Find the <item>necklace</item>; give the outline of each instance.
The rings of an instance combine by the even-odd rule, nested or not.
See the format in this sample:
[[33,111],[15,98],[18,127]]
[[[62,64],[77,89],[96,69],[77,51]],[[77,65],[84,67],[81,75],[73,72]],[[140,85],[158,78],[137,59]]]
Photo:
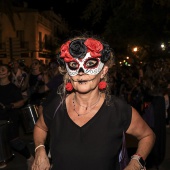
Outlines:
[[87,109],[92,107],[92,106],[97,104],[98,103],[101,96],[101,93],[99,93],[99,96],[96,102],[89,106],[85,106],[81,105],[76,99],[74,94],[73,102],[74,101],[80,106],[86,109],[84,110],[88,110]]
[[[99,96],[96,102],[90,106],[88,107],[83,106],[78,103],[75,99],[75,95],[74,94],[73,103],[73,109],[77,114],[79,116],[85,115],[89,113],[98,103],[100,101],[101,93],[99,93]],[[82,107],[86,108],[87,111],[87,108],[91,108],[89,111],[83,114],[79,114],[76,109],[75,106],[75,101]],[[93,106],[93,107],[92,108],[92,106]]]

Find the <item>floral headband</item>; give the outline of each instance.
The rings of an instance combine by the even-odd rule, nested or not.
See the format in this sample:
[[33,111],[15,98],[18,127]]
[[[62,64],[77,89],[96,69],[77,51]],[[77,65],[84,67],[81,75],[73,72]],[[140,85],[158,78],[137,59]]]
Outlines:
[[[84,58],[87,53],[90,52],[91,57],[96,58],[100,58],[101,62],[105,63],[106,62],[110,59],[111,54],[111,50],[108,44],[103,44],[99,41],[95,39],[91,38],[86,38],[88,39],[76,39],[72,41],[68,41],[64,44],[61,46],[61,50],[59,56],[61,60],[63,59],[65,63],[67,63],[74,60],[74,58],[80,59]],[[61,61],[59,61],[60,64],[65,64]]]

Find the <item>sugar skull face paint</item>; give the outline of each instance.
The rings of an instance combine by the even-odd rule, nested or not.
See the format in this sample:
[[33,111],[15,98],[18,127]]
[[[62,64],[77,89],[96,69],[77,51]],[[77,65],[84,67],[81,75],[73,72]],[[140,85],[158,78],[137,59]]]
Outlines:
[[71,76],[75,76],[80,72],[84,72],[86,74],[93,75],[97,75],[102,69],[104,65],[105,64],[100,61],[100,58],[95,58],[91,57],[90,53],[89,54],[89,51],[83,59],[79,59],[75,58],[74,60],[67,63],[66,64],[66,68],[68,72],[69,75]]
[[70,76],[76,76],[79,72],[83,72],[86,74],[93,75],[97,75],[102,69],[104,65],[104,63],[108,61],[110,57],[111,53],[111,50],[108,44],[103,44],[99,41],[95,39],[91,38],[83,39],[78,39],[70,40],[61,46],[61,50],[60,55],[59,54],[60,59],[59,63],[65,63],[66,67],[67,70]]

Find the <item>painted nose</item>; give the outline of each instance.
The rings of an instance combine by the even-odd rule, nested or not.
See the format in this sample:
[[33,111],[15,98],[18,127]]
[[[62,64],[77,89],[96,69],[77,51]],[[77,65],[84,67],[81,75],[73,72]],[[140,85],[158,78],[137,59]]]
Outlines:
[[79,73],[84,73],[84,70],[81,66],[78,72]]

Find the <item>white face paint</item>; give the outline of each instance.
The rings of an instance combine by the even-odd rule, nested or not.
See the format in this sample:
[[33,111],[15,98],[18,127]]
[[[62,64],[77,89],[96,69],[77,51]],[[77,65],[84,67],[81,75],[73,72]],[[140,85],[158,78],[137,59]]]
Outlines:
[[74,61],[73,61],[66,63],[66,68],[68,72],[69,75],[71,76],[75,76],[80,72],[78,71],[82,71],[86,74],[93,75],[97,75],[102,69],[104,65],[105,64],[100,61],[100,58],[95,58],[91,57],[90,53],[89,51],[83,59],[80,59],[74,58]]

